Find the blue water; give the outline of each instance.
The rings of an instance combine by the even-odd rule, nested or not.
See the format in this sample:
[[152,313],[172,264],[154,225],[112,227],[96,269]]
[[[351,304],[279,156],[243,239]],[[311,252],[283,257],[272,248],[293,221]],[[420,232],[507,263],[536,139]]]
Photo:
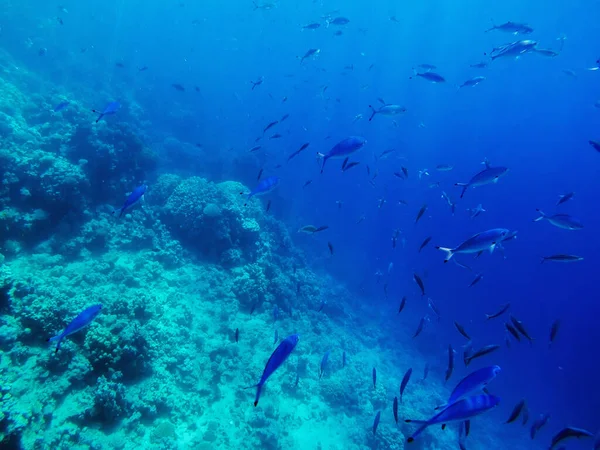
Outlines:
[[[465,375],[460,348],[465,342],[451,324],[457,319],[475,339],[474,347],[497,343],[503,349],[469,367],[498,363],[504,369],[491,390],[503,400],[491,421],[500,424],[519,400],[526,397],[532,422],[541,412],[553,415],[538,439],[546,444],[553,434],[569,424],[596,432],[600,427],[600,390],[597,382],[599,341],[597,290],[600,217],[597,208],[598,153],[587,142],[600,139],[599,72],[587,69],[597,66],[600,3],[548,1],[484,3],[476,1],[380,2],[371,6],[360,2],[280,1],[271,9],[254,9],[252,2],[131,1],[61,2],[62,11],[53,1],[9,2],[0,11],[0,44],[3,72],[31,102],[24,115],[50,109],[66,98],[91,111],[115,100],[124,105],[116,115],[103,119],[109,128],[129,123],[140,140],[159,155],[158,169],[122,183],[124,193],[145,181],[151,186],[160,173],[200,176],[215,182],[233,180],[254,189],[258,171],[281,178],[278,189],[257,201],[273,203],[269,213],[284,224],[312,271],[348,289],[353,299],[344,307],[363,318],[347,335],[361,334],[361,325],[388,330],[373,351],[394,353],[396,340],[415,329],[421,317],[430,313],[412,277],[420,273],[430,296],[441,310],[441,321],[432,318],[423,335],[407,344],[433,366],[431,377],[443,381],[449,343],[458,351],[454,381]],[[517,239],[506,243],[502,252],[457,258],[474,269],[473,273],[444,261],[434,246],[453,247],[479,231],[500,227],[518,231]],[[335,143],[350,135],[364,136],[368,143],[349,159],[361,164],[343,173],[340,160],[329,160],[322,175],[317,152],[326,153]],[[567,37],[558,57],[531,54],[488,61],[492,48],[520,39],[536,39],[539,48],[559,49],[562,34]],[[483,318],[510,301],[510,313],[522,321],[536,341],[504,346],[506,316],[487,322]],[[497,183],[468,190],[462,200],[456,182],[466,182],[480,170],[485,157],[494,165],[511,169]],[[534,222],[537,207],[549,214],[563,211],[581,219],[585,227],[577,232],[558,229],[546,221]],[[498,31],[485,32],[493,23],[524,22],[535,28],[531,35],[516,36]],[[394,117],[376,116],[369,122],[369,105],[382,106],[378,99],[407,107],[407,113]],[[528,428],[506,425],[494,439],[499,443],[504,435],[530,449]],[[447,82],[435,84],[414,76],[412,68],[424,63],[433,64]],[[540,257],[560,253],[583,256],[581,263],[540,263]],[[322,16],[337,10],[351,21],[348,25],[327,27]],[[310,237],[295,231],[306,224],[328,225],[330,229]],[[556,342],[548,349],[549,326],[558,318],[562,322]],[[457,89],[465,80],[478,75],[487,77],[479,86]],[[559,193],[576,192],[572,200],[556,208]],[[487,211],[472,220],[466,210],[481,204]],[[443,190],[457,203],[454,216],[440,194]],[[408,296],[408,307],[399,319],[396,312],[401,297]],[[263,134],[263,127],[286,114],[290,117]],[[288,163],[287,157],[307,141],[311,145]],[[407,181],[393,176],[403,165],[409,169]],[[36,75],[34,80],[17,81],[19,70]],[[299,61],[309,48],[321,49],[316,56]],[[568,443],[569,448],[591,448],[588,441]],[[440,163],[454,166],[448,173],[434,170]],[[402,230],[395,250],[391,241],[396,228]],[[419,244],[430,235],[433,241],[418,254]],[[426,214],[415,224],[416,213],[426,203]],[[312,21],[322,23],[317,30],[301,29]],[[490,62],[484,70],[468,67],[481,61]],[[484,276],[476,286],[468,287],[477,272]],[[376,157],[388,148],[397,150],[381,160]],[[60,120],[73,120],[68,106]],[[96,207],[109,202],[108,196],[99,196]],[[369,363],[365,363],[365,384],[369,383]],[[173,83],[184,86],[184,93],[172,88]],[[395,377],[400,379],[406,368],[401,367]],[[256,144],[263,149],[248,152]],[[417,176],[425,168],[430,175]]]

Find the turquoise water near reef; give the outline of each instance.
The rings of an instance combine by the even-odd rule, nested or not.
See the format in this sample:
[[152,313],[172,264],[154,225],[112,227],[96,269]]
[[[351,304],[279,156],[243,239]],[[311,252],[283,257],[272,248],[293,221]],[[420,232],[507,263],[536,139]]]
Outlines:
[[[3,0],[0,19],[0,448],[15,449],[404,449],[548,449],[553,436],[568,425],[598,431],[597,343],[596,262],[600,216],[596,211],[600,107],[597,2],[482,2],[437,0],[417,4],[320,1],[218,2],[108,0],[89,3]],[[503,369],[487,388],[501,399],[498,406],[472,420],[470,435],[459,439],[459,425],[431,426],[411,444],[406,440],[418,427],[403,420],[431,418],[463,376],[496,363]],[[489,244],[482,254],[457,254],[446,264],[437,246],[453,248],[477,232],[504,227],[517,237]],[[278,344],[296,332],[301,338],[288,358],[269,379],[255,408],[255,386]],[[58,353],[48,339],[60,333],[84,308],[101,303],[103,311],[81,330],[63,339]],[[335,144],[355,135],[367,142],[351,154],[324,160]],[[509,169],[483,186],[459,187],[487,166]],[[538,210],[569,215],[570,231],[538,218]],[[463,357],[487,345],[500,348],[465,365]],[[532,440],[529,428],[542,413],[552,416]],[[592,438],[565,442],[569,449],[592,448]],[[521,399],[527,404],[516,422],[504,423]],[[247,197],[267,179],[277,182],[273,190]],[[563,264],[543,259],[557,255],[583,259]],[[495,58],[512,43],[522,46],[517,54]],[[129,194],[146,185],[144,198],[128,204]],[[523,326],[517,342],[505,325]],[[402,395],[398,389],[409,368],[413,373]],[[485,320],[508,303],[510,310],[497,318]],[[96,121],[110,102],[120,107]],[[395,423],[393,397],[402,398]],[[455,366],[448,377],[449,345]],[[472,341],[458,333],[455,323],[462,325]],[[386,115],[386,106],[395,105],[396,115]],[[492,29],[513,21],[511,30]]]

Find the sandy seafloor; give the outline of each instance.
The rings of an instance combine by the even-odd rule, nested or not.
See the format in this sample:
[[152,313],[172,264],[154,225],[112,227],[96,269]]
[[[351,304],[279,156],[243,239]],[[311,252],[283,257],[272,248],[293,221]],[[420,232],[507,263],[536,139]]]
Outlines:
[[[136,105],[130,105],[128,120],[93,123],[87,109],[74,101],[63,113],[51,114],[53,100],[74,95],[39,79],[2,54],[0,84],[0,207],[0,346],[0,436],[2,448],[49,449],[321,449],[326,450],[401,449],[415,425],[394,424],[391,403],[409,366],[415,370],[400,407],[400,418],[426,418],[447,397],[452,386],[443,386],[444,355],[420,355],[412,339],[414,324],[403,317],[370,308],[369,301],[348,291],[342,282],[312,268],[285,224],[265,212],[266,201],[254,198],[246,207],[238,192],[248,189],[235,181],[215,183],[210,179],[161,173],[157,158],[137,136]],[[472,434],[466,441],[467,449],[530,449],[535,447],[513,430],[508,437],[499,414],[473,420]],[[295,332],[302,336],[290,360],[270,379],[257,408],[253,408],[254,389],[243,389],[256,383],[273,348],[276,329],[280,339]],[[65,340],[57,355],[45,339],[59,332],[80,311],[94,303],[103,303],[103,312],[89,328]],[[458,449],[456,426],[441,430],[433,427],[410,447],[417,450]],[[107,205],[119,203],[140,179],[151,181],[145,203],[117,220]],[[319,380],[319,365],[324,352],[332,350],[324,376]],[[375,437],[372,433],[373,418],[380,409],[383,415]],[[427,380],[421,380],[426,362],[433,366]],[[374,388],[371,377],[373,367],[377,368],[377,384]],[[342,351],[347,353],[347,366],[342,368]],[[237,344],[234,338],[236,327],[241,335]],[[317,311],[323,299],[327,302],[322,312]]]

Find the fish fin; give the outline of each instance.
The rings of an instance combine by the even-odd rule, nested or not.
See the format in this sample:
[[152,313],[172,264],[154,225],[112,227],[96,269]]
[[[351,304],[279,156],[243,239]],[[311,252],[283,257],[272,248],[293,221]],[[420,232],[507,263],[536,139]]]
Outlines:
[[540,209],[536,209],[536,211],[540,216],[537,218],[533,219],[534,223],[535,222],[542,220],[546,218],[546,214],[542,211]]
[[497,244],[495,242],[493,243],[492,244],[489,249],[490,253],[493,253],[495,249]]
[[453,254],[453,250],[449,248],[447,248],[436,246],[436,249],[446,252],[446,257],[444,261],[444,263],[446,263],[452,258]]
[[377,114],[377,111],[371,106],[373,105],[369,105],[369,109],[370,107],[372,111],[373,111],[371,117],[370,115],[369,121],[372,121],[373,117]]
[[460,198],[463,198],[464,195],[469,186],[469,184],[467,183],[455,183],[455,186],[463,187],[463,189],[461,193]]

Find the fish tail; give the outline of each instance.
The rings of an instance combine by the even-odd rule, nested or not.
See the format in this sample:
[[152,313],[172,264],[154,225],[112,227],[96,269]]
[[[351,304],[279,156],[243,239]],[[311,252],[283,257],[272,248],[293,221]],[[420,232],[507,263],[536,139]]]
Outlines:
[[542,211],[540,209],[536,209],[536,211],[541,215],[537,218],[532,220],[535,222],[542,220],[546,218],[546,214]]
[[449,248],[447,248],[436,246],[436,249],[446,252],[446,257],[444,261],[444,263],[447,263],[453,256],[453,250]]
[[372,121],[373,117],[377,114],[377,111],[371,106],[373,105],[369,105],[369,109],[370,107],[372,111],[372,114],[369,119],[369,121]]
[[323,156],[323,160],[322,167],[320,173],[323,173],[324,167],[326,162],[328,158],[328,156],[326,155]]
[[463,198],[464,195],[469,186],[469,184],[467,183],[455,183],[455,186],[463,187],[463,189],[461,193],[460,198]]
[[60,334],[58,335],[57,335],[48,339],[47,338],[47,342],[54,342],[56,341],[57,343],[55,351],[56,354],[59,351],[63,337],[63,336],[64,335]]
[[261,394],[262,386],[264,385],[260,384],[257,384],[255,387],[257,388],[256,397],[255,396],[254,406],[256,407],[258,404],[259,399]]

